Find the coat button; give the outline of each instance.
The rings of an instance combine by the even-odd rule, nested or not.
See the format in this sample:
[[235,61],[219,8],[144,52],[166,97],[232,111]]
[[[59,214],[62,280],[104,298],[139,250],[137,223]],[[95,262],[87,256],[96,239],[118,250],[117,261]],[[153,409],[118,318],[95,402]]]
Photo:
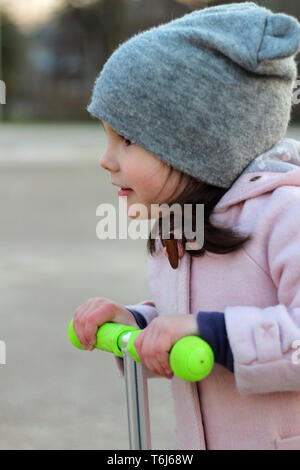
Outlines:
[[259,179],[260,178],[262,177],[260,176],[254,176],[256,177],[252,177],[249,181],[255,181]]

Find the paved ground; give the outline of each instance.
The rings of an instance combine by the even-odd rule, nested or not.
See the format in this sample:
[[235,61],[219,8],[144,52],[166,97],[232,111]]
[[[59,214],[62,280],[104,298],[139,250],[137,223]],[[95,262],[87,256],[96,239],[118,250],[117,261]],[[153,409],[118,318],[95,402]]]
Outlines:
[[[90,297],[101,296],[111,298],[122,304],[130,304],[150,298],[147,282],[145,240],[100,241],[96,236],[96,207],[102,202],[118,203],[117,189],[109,185],[109,176],[97,163],[106,142],[99,125],[60,125],[13,125],[1,124],[0,129],[0,201],[1,209],[0,283],[1,297],[0,339],[6,342],[7,365],[0,365],[0,449],[128,449],[128,441],[124,381],[118,374],[112,355],[98,351],[82,352],[70,346],[67,336],[67,326],[76,308]],[[174,423],[169,380],[159,378],[149,380],[153,449],[177,449],[177,444],[173,431]]]
[[[67,326],[76,308],[90,297],[101,296],[111,298],[122,304],[130,304],[149,298],[146,271],[145,240],[100,241],[96,236],[96,207],[103,201],[118,204],[117,189],[109,185],[109,175],[97,165],[105,143],[105,138],[98,124],[54,125],[2,125],[0,127],[0,206],[1,219],[0,280],[1,297],[0,339],[6,341],[7,365],[0,365],[0,449],[128,449],[124,382],[119,376],[111,355],[101,351],[80,352],[68,343]],[[176,449],[173,410],[169,381],[165,379],[150,379],[149,385],[152,425],[152,441],[154,449]],[[300,131],[292,127],[288,135],[300,139]]]

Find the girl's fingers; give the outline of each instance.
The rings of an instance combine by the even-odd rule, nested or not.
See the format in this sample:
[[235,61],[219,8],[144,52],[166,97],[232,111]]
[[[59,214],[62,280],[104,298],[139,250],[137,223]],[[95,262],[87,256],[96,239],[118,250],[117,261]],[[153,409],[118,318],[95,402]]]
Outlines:
[[171,370],[168,365],[166,367],[165,362],[166,361],[163,361],[159,358],[152,358],[150,361],[150,359],[145,362],[145,364],[154,374],[163,376],[167,378],[171,378],[173,376],[173,372]]
[[88,349],[89,348],[89,344],[84,332],[84,326],[81,327],[81,332],[80,336],[79,341],[84,349]]
[[135,345],[138,353],[142,361],[154,374],[161,375],[167,377],[171,377],[173,373],[171,370],[169,363],[169,354],[162,346],[162,337],[158,331],[153,331],[148,330],[147,333],[140,333],[136,339]]
[[90,347],[90,341],[86,334],[86,323],[85,323],[82,328],[82,336],[84,339],[84,347],[87,349],[91,348]]
[[164,376],[164,371],[161,367],[160,363],[154,358],[150,359],[145,362],[144,363],[149,370],[153,373],[157,375],[161,375]]
[[85,339],[82,333],[82,329],[83,329],[81,325],[78,321],[76,323],[74,320],[73,325],[73,327],[79,342],[83,348],[85,344]]
[[[84,335],[85,337],[89,348],[94,347],[95,344],[97,340],[96,335],[98,329],[98,325],[96,321],[97,320],[88,319],[85,324],[84,331]],[[102,322],[99,323],[100,325],[104,322],[100,323]]]
[[86,339],[84,330],[86,313],[87,313],[89,309],[88,305],[85,304],[75,311],[73,323],[74,330],[80,343],[82,347],[87,348],[88,343]]
[[[100,316],[101,309],[100,311],[101,303],[99,306],[99,298],[92,298],[78,308],[75,312],[73,325],[79,341],[84,349],[92,349],[96,341],[96,336],[97,328],[95,328],[96,320],[96,316]],[[98,309],[98,315],[96,314]]]
[[98,328],[106,322],[111,320],[112,317],[110,309],[101,308],[97,307],[97,302],[92,303],[85,319],[84,331],[83,334],[86,340],[86,344],[88,345],[88,349],[94,346],[97,340],[97,334]]
[[159,363],[162,373],[162,375],[168,375],[172,374],[172,371],[169,364],[169,353],[167,352],[164,353],[157,356],[157,362]]
[[[159,365],[160,369],[160,375],[162,375],[169,378],[173,376],[173,372],[170,367],[168,357],[165,356],[161,356],[157,358],[157,362]],[[168,356],[168,352],[167,355]]]
[[158,332],[149,326],[138,335],[134,343],[137,349],[137,351],[143,363],[145,361],[149,362],[154,357],[155,353],[155,346],[157,342]]
[[159,365],[161,371],[161,375],[169,375],[172,373],[169,362],[168,341],[164,333],[157,331],[156,335],[155,340],[152,344],[152,350],[150,350],[151,357],[155,357]]
[[78,339],[80,344],[81,344],[82,348],[87,349],[86,344],[86,340],[82,333],[80,332],[82,331],[81,329],[79,333],[79,330],[78,333],[76,333]]

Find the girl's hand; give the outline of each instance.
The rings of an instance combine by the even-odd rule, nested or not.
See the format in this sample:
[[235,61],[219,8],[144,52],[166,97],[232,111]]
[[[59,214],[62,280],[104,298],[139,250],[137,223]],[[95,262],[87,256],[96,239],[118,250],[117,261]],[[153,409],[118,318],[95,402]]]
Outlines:
[[74,330],[82,347],[85,349],[93,350],[96,342],[96,334],[99,327],[104,323],[110,321],[126,325],[138,327],[134,317],[127,309],[119,305],[113,301],[105,298],[99,298],[91,298],[77,308],[75,311],[73,323]]
[[137,352],[141,360],[154,374],[163,376],[171,379],[174,375],[170,367],[169,360],[169,352],[174,344],[182,337],[190,335],[199,335],[198,325],[195,315],[165,315],[167,316],[157,317],[152,320],[146,328],[142,330],[136,338],[134,342]]

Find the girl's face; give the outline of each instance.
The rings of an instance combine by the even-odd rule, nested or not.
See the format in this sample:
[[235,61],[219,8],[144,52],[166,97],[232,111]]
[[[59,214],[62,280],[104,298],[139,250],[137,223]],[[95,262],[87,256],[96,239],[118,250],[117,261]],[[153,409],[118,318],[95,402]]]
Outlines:
[[[185,178],[183,178],[181,186],[178,185],[180,174],[178,170],[174,169],[168,178],[170,167],[153,154],[145,150],[141,147],[126,140],[113,129],[105,122],[103,124],[108,140],[106,149],[100,159],[100,166],[110,172],[110,182],[120,188],[130,188],[131,190],[127,195],[127,212],[130,217],[130,207],[134,204],[142,204],[146,211],[141,218],[150,218],[151,210],[151,204],[163,204],[176,189],[175,196],[185,183]],[[135,211],[131,212],[134,216]]]

